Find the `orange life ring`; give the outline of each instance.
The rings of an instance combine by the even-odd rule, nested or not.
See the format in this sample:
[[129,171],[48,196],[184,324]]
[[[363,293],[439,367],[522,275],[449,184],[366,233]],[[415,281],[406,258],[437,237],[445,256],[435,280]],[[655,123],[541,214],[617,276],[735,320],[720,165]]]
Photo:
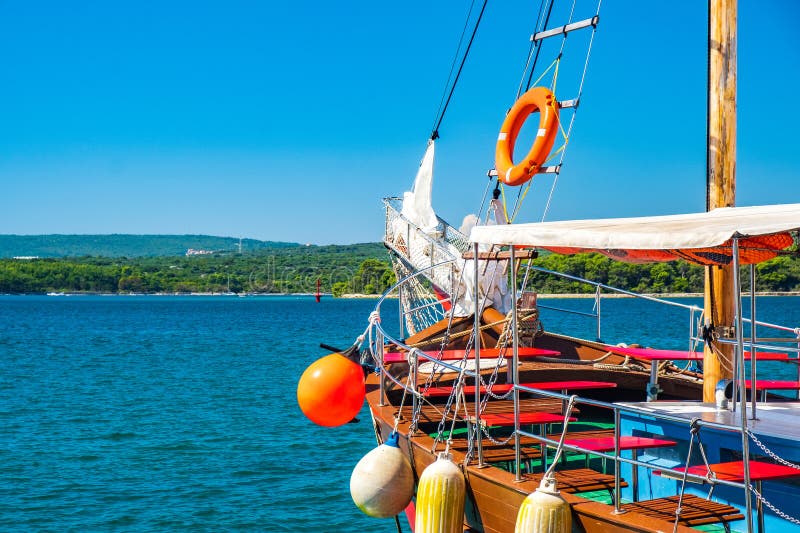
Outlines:
[[[558,132],[558,105],[554,95],[550,90],[544,87],[534,87],[525,92],[515,103],[506,117],[501,127],[496,147],[495,166],[499,177],[505,184],[514,186],[523,184],[529,180],[537,173],[551,151]],[[512,159],[515,143],[522,126],[529,116],[537,110],[540,112],[539,127],[535,140],[529,152],[520,163],[515,165]]]

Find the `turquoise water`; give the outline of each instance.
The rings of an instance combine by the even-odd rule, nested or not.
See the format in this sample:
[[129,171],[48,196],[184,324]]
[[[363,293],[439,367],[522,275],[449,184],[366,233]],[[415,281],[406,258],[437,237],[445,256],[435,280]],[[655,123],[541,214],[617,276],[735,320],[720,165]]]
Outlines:
[[[393,519],[378,520],[363,516],[349,499],[349,478],[353,465],[376,444],[367,412],[362,410],[361,422],[337,428],[320,428],[305,420],[295,401],[296,380],[308,364],[325,354],[318,342],[347,347],[362,330],[375,301],[325,299],[319,304],[306,297],[22,297],[0,295],[0,531],[282,531],[395,532]],[[689,315],[677,313],[678,329],[672,330],[662,310],[632,300],[607,300],[603,305],[605,341],[655,344],[685,333]],[[566,319],[543,310],[544,326],[593,337],[594,321],[576,316]],[[771,320],[800,322],[800,299],[775,297]],[[591,310],[590,300],[543,300],[540,304]],[[667,347],[685,348],[685,340],[670,340]],[[388,302],[383,316],[390,320],[393,303]]]

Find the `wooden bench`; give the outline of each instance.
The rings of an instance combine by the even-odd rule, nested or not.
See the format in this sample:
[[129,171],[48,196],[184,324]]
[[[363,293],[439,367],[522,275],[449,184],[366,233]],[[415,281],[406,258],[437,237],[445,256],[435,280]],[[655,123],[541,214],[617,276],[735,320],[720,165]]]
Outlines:
[[[547,391],[558,390],[565,394],[569,390],[581,390],[605,388],[614,388],[618,385],[612,382],[592,381],[552,381],[548,382],[534,382],[520,383],[519,386]],[[423,393],[427,397],[446,397],[450,395],[453,389],[453,386],[444,386],[440,387],[431,387]],[[508,392],[512,389],[512,384],[506,383],[493,384],[490,390],[495,394],[504,394]],[[475,395],[475,385],[463,386],[463,391],[465,395]],[[482,395],[486,393],[487,387],[481,386],[480,390]]]
[[[562,400],[545,398],[526,398],[519,401],[521,412],[541,412],[554,414],[557,418],[556,422],[562,422],[564,415],[561,414],[562,408]],[[505,400],[487,402],[482,418],[489,414],[502,414],[506,416],[511,416],[511,425],[513,425],[513,402]],[[418,419],[419,423],[440,423],[442,416],[442,406],[425,404],[420,407]],[[456,415],[459,420],[464,421],[466,409],[469,419],[474,419],[474,402],[468,402],[460,407]],[[409,420],[413,418],[412,405],[406,405],[394,415]],[[572,413],[580,413],[579,409],[575,408]],[[452,421],[452,411],[447,419]]]
[[[519,425],[543,425],[553,423],[564,422],[564,415],[546,412],[532,411],[527,411],[519,413]],[[480,418],[481,424],[485,426],[514,426],[515,422],[515,418],[513,413],[485,413]],[[568,421],[574,421],[577,419],[571,416]],[[476,418],[473,416],[470,421],[475,422]]]
[[[546,432],[546,424],[564,422],[564,415],[538,411],[524,411],[519,414],[519,425],[539,425],[539,434],[544,435]],[[482,426],[503,426],[510,427],[515,425],[515,420],[514,413],[490,413],[482,415],[480,421]],[[547,444],[543,442],[540,445],[540,452],[543,459],[543,466],[547,468],[547,458],[546,454]],[[570,422],[576,421],[576,417],[569,417]],[[469,422],[475,423],[475,419],[473,416]]]
[[[764,403],[767,399],[767,394],[768,390],[800,390],[800,382],[796,381],[774,380],[760,380],[756,379],[756,392],[760,392],[760,400]],[[750,390],[752,386],[752,380],[746,380],[746,389]]]
[[[549,357],[555,357],[562,354],[558,351],[527,347],[519,347],[517,356],[521,359],[527,359],[546,356]],[[440,352],[436,351],[431,351],[423,352],[432,360],[451,361],[455,361],[464,359],[465,350],[444,350]],[[496,358],[501,355],[510,360],[512,356],[512,352],[511,348],[498,349],[499,348],[481,348],[480,355],[482,359]],[[384,355],[384,363],[396,363],[408,361],[408,352],[386,352]],[[467,359],[474,360],[475,356],[474,350],[470,350]],[[420,362],[425,362],[427,359],[420,357]]]
[[[675,360],[696,361],[702,361],[704,357],[703,352],[693,352],[677,350],[668,350],[649,348],[635,348],[605,345],[605,349],[613,353],[635,357],[651,361]],[[789,354],[776,352],[756,352],[757,359],[761,361],[784,361],[789,360]],[[751,356],[750,351],[745,351],[744,356],[746,360],[750,360]]]
[[[736,508],[732,506],[716,502],[691,494],[684,494],[681,504],[681,512],[678,523],[691,527],[717,523],[721,523],[728,527],[728,523],[744,519],[744,515]],[[621,511],[634,512],[673,523],[676,518],[676,512],[679,499],[678,495],[669,497],[624,504],[620,506]]]
[[[677,442],[670,440],[649,437],[627,436],[620,436],[619,441],[619,450],[635,450],[649,448],[675,446]],[[603,452],[610,452],[616,450],[616,443],[613,435],[600,437],[576,439],[568,438],[565,440],[565,444],[585,449],[590,451]]]
[[[629,356],[649,361],[650,363],[650,380],[647,387],[647,398],[649,402],[657,399],[658,391],[658,371],[659,365],[654,362],[660,361],[672,361],[676,360],[695,361],[702,361],[704,357],[703,352],[694,352],[675,350],[667,350],[648,348],[632,348],[606,345],[605,348],[613,353]],[[766,352],[757,352],[755,355],[758,360],[765,361],[769,360],[774,361],[788,361],[789,357],[787,353]],[[751,354],[749,351],[744,353],[744,357],[747,361],[751,359]]]

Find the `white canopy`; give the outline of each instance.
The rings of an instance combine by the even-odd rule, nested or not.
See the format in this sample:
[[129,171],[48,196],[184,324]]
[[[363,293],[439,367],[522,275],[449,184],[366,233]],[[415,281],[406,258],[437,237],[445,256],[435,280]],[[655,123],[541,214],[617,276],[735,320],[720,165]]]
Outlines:
[[[687,252],[720,253],[730,256],[731,239],[735,237],[747,239],[746,246],[759,251],[776,251],[791,245],[791,240],[785,232],[800,229],[800,203],[768,206],[721,208],[701,213],[650,217],[567,221],[475,227],[470,234],[471,242],[481,244],[518,245],[538,247],[564,253],[595,251],[628,261],[662,261],[684,258],[703,263],[725,263],[729,261],[683,256]],[[770,239],[757,237],[781,234],[780,238]]]

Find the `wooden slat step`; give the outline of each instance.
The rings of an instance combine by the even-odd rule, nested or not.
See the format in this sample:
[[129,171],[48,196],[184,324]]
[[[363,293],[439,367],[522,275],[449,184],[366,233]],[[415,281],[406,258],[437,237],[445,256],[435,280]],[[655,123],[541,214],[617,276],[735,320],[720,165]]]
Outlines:
[[[614,476],[612,475],[599,473],[589,468],[579,468],[577,469],[565,470],[557,471],[555,474],[558,490],[568,493],[590,492],[600,490],[614,491]],[[539,482],[544,477],[542,473],[527,475],[526,479],[533,480]],[[621,487],[629,486],[625,480],[621,480]]]
[[[541,412],[557,414],[561,413],[563,406],[561,400],[555,399],[538,399],[524,399],[520,400],[520,412]],[[437,423],[441,420],[442,414],[441,415],[442,405],[422,405],[420,411],[419,423]],[[494,400],[487,403],[484,414],[504,414],[513,413],[513,402],[506,400]],[[412,407],[409,405],[402,408],[402,419],[410,420],[412,416]],[[474,402],[468,402],[466,406],[468,415],[470,417],[474,416]],[[457,414],[458,419],[463,419],[465,414],[463,404]],[[572,414],[578,414],[579,410],[575,407]]]
[[[695,526],[711,524],[720,522],[725,523],[741,520],[745,517],[736,507],[705,499],[693,494],[685,494],[681,503],[681,515],[678,522],[691,527]],[[670,497],[625,504],[620,506],[622,510],[641,514],[670,522],[674,522],[679,496]]]
[[[504,444],[493,443],[485,439],[482,446],[484,461],[488,463],[515,461],[516,458],[513,439]],[[538,445],[538,442],[528,437],[522,437],[520,453],[522,461],[541,458],[541,452],[539,447],[534,448],[530,446]],[[451,449],[466,452],[468,448],[468,443],[462,440],[451,443]],[[473,447],[473,460],[477,461],[477,447]]]

